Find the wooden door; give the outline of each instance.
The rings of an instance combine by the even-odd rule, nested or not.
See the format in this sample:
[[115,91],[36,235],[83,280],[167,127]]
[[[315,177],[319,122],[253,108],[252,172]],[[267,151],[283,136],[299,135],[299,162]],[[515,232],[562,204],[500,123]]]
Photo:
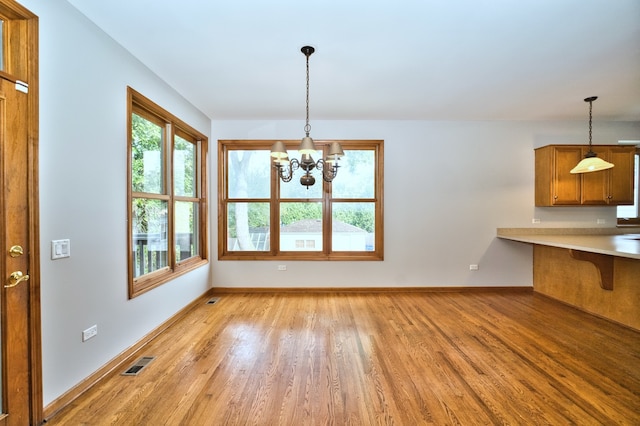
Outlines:
[[0,288],[0,384],[0,426],[38,424],[42,422],[41,360],[40,351],[39,256],[37,154],[38,117],[37,86],[37,17],[12,0],[0,0],[0,19],[2,23],[2,60],[0,64]]
[[29,325],[29,278],[30,270],[29,253],[30,249],[28,221],[29,208],[27,200],[28,193],[27,182],[27,142],[25,120],[27,94],[16,91],[15,84],[0,77],[0,141],[2,159],[0,165],[2,172],[0,186],[3,191],[1,203],[3,248],[1,302],[0,306],[2,327],[3,366],[2,371],[4,388],[2,394],[2,406],[6,424],[29,424],[29,418]]

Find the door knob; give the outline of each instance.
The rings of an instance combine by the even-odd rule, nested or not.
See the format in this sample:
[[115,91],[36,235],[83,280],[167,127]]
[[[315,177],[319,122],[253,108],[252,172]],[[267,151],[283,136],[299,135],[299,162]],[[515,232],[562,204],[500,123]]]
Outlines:
[[3,287],[8,288],[9,288],[17,286],[20,282],[29,280],[29,275],[25,275],[20,271],[16,271],[12,273],[11,273],[7,281],[7,284]]
[[11,247],[9,251],[10,256],[13,258],[20,256],[24,254],[23,248],[19,245],[15,245]]

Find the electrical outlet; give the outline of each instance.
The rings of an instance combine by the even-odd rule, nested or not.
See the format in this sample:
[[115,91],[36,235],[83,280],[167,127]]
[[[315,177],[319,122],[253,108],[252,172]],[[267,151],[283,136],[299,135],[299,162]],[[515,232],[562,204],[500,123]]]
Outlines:
[[82,341],[84,342],[96,336],[98,333],[97,325],[93,325],[87,329],[82,332]]
[[281,271],[286,271],[287,269],[286,265],[278,265],[278,270]]
[[539,224],[541,222],[539,218],[533,218],[532,221],[533,224]]
[[469,266],[469,270],[473,271],[477,271],[479,268],[480,267],[476,264],[470,264]]
[[596,222],[598,224],[605,224],[606,222],[606,220],[604,219],[597,219]]

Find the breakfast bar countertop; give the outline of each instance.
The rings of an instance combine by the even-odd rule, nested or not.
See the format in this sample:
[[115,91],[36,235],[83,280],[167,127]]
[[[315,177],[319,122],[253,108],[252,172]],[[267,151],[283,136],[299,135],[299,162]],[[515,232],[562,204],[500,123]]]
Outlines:
[[497,228],[497,238],[527,243],[557,247],[628,258],[640,259],[640,235],[636,227],[634,232],[626,231],[622,228]]

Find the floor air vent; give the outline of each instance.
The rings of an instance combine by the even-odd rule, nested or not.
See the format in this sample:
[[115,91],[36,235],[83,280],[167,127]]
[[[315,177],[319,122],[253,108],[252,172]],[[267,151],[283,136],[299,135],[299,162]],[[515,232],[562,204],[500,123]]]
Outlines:
[[130,367],[126,371],[121,374],[127,376],[133,376],[137,375],[148,365],[155,359],[155,357],[149,356],[144,356],[139,359]]
[[211,304],[209,305],[216,304],[220,299],[220,297],[215,297],[210,299],[205,303],[207,304]]

